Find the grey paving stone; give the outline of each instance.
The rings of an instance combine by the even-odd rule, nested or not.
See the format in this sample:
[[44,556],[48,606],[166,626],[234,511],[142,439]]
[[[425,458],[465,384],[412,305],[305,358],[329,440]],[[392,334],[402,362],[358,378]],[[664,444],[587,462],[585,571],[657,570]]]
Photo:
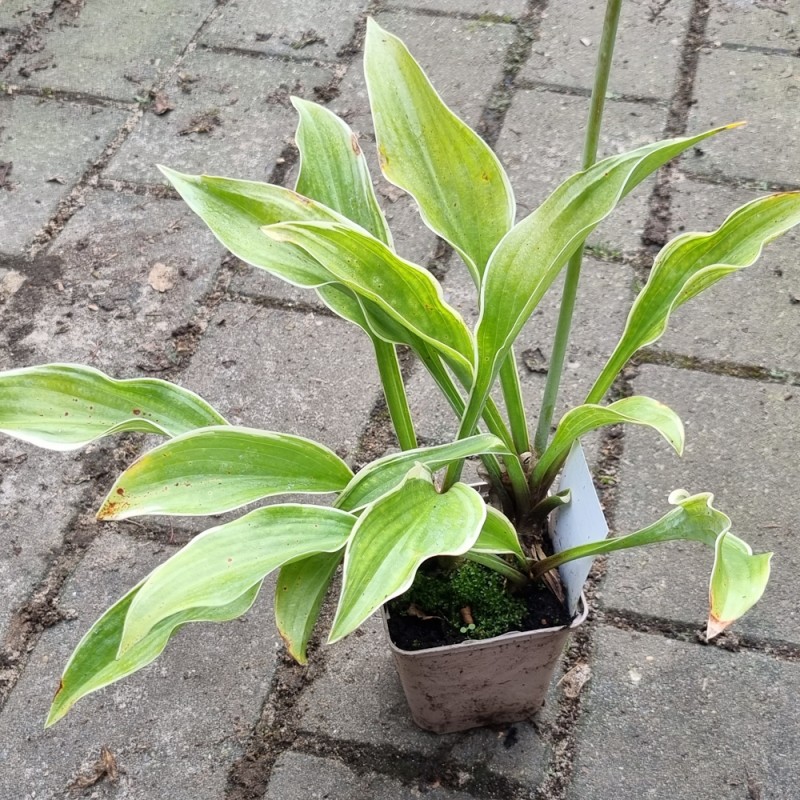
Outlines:
[[352,453],[380,389],[371,345],[367,337],[353,326],[329,317],[265,308],[240,302],[225,302],[217,310],[188,368],[182,375],[182,382],[213,404],[232,423],[307,436],[332,448],[344,456]]
[[[142,98],[182,52],[215,5],[214,0],[158,0],[132,7],[110,0],[98,0],[84,5],[65,22],[54,18],[49,25],[43,50],[15,60],[11,66],[14,82],[42,88],[77,91],[132,103],[137,96]],[[26,77],[18,71],[20,67],[30,67],[30,76]]]
[[[518,218],[522,218],[535,209],[558,185],[580,169],[583,135],[589,108],[589,98],[562,95],[540,90],[527,90],[516,93],[497,146],[498,153],[509,174],[517,199]],[[606,105],[599,157],[619,154],[662,138],[667,112],[662,108],[628,102],[611,102]],[[649,178],[633,192],[589,238],[589,244],[601,245],[612,251],[632,252],[642,247],[640,238],[648,213],[648,197],[654,182]]]
[[[501,79],[506,52],[514,37],[514,29],[512,25],[444,17],[434,17],[401,10],[377,14],[376,19],[382,27],[401,38],[428,75],[434,86],[451,109],[473,127],[479,122],[482,111],[494,87]],[[340,86],[340,94],[330,105],[333,110],[345,116],[351,126],[362,133],[371,133],[372,129],[362,64],[363,55],[356,55]]]
[[230,47],[292,57],[315,58],[333,61],[337,59],[339,51],[349,43],[354,33],[356,16],[366,8],[366,0],[337,0],[330,2],[316,0],[299,4],[288,0],[235,0],[226,5],[217,18],[203,34],[201,40],[204,44],[221,47]]
[[388,0],[385,5],[390,8],[394,7],[420,9],[458,14],[467,14],[490,15],[497,17],[517,18],[525,14],[526,6],[525,0]]
[[706,32],[706,37],[708,41],[795,50],[800,43],[800,7],[792,0],[777,0],[767,3],[756,0],[718,0],[712,4]]
[[[672,314],[669,330],[657,346],[696,357],[733,361],[770,368],[800,371],[800,305],[795,301],[800,295],[800,234],[795,230],[767,246],[762,256],[754,266],[728,277]],[[672,203],[673,233],[714,230],[736,208],[765,194],[725,186],[704,184],[688,179],[675,184]]]
[[362,797],[371,800],[402,800],[424,797],[434,800],[468,800],[471,796],[464,793],[431,786],[418,787],[405,785],[397,780],[364,770],[364,765],[358,765],[358,772],[340,762],[288,751],[278,758],[264,800],[350,800],[355,797]]
[[[791,387],[652,366],[645,366],[633,389],[667,404],[682,417],[686,430],[686,450],[682,460],[659,445],[652,432],[627,428],[619,482],[615,533],[627,533],[649,524],[668,512],[667,496],[673,489],[684,488],[692,493],[714,491],[716,506],[732,518],[732,532],[745,539],[756,552],[774,551],[771,580],[761,601],[731,628],[733,632],[800,643],[800,617],[795,599],[800,556],[794,534],[797,515],[796,468],[796,432],[800,415],[800,399]],[[696,543],[677,542],[610,555],[608,572],[602,588],[602,603],[606,606],[706,626],[708,582],[713,561],[712,551]]]
[[601,628],[597,632],[595,656],[586,709],[580,723],[575,774],[567,796],[571,800],[643,800],[650,798],[736,800],[753,796],[786,800],[795,796],[800,773],[795,755],[799,745],[796,696],[800,685],[800,669],[797,664],[778,661],[759,654],[727,652],[659,637]]
[[64,198],[83,173],[101,154],[125,119],[125,112],[51,100],[45,101],[33,98],[0,96],[0,161],[12,162],[13,166],[7,178],[8,187],[0,193],[0,254],[19,254],[29,246],[34,236],[54,214],[59,202]]
[[[7,337],[18,366],[49,361],[74,361],[90,364],[120,377],[140,376],[143,371],[157,374],[173,364],[174,347],[170,333],[190,318],[196,302],[210,286],[224,252],[193,213],[181,202],[96,191],[89,196],[85,206],[70,220],[48,256],[31,263],[21,262],[19,269],[28,281],[9,299],[1,339]],[[165,292],[157,291],[150,283],[159,271],[163,274]]]
[[283,149],[293,136],[296,126],[296,113],[289,101],[289,96],[295,94],[313,99],[313,87],[327,84],[331,73],[317,67],[280,60],[198,51],[188,57],[165,90],[175,109],[161,116],[147,113],[111,163],[107,172],[109,177],[151,183],[160,183],[164,180],[155,165],[161,163],[184,172],[213,174],[255,180],[267,179]]
[[170,549],[108,533],[96,541],[61,593],[60,605],[75,612],[76,618],[46,631],[31,655],[27,668],[0,716],[0,754],[5,768],[0,772],[0,797],[55,798],[70,797],[70,784],[82,774],[90,773],[104,746],[115,756],[119,773],[117,786],[106,782],[93,786],[94,796],[146,800],[156,797],[217,800],[225,793],[229,764],[240,755],[249,729],[257,719],[275,666],[280,641],[272,621],[270,593],[266,585],[256,605],[244,618],[220,626],[190,625],[174,638],[157,661],[140,672],[79,702],[65,718],[45,732],[43,724],[54,688],[71,651],[94,619],[141,577],[172,553]]
[[[604,263],[587,256],[583,267],[571,338],[554,422],[570,407],[582,402],[621,334],[632,299],[632,271],[625,265]],[[561,283],[560,278],[545,296],[517,340],[515,348],[529,426],[535,428],[546,377],[545,369],[549,361],[559,310]],[[440,443],[451,440],[458,428],[458,421],[423,367],[419,364],[413,374],[408,388],[412,411],[419,434],[426,439]],[[445,299],[460,311],[470,327],[474,329],[476,318],[473,286],[462,265],[453,263],[443,282]],[[595,440],[587,436],[584,445]],[[496,397],[500,403],[499,389]]]
[[302,731],[323,734],[341,740],[378,746],[383,745],[441,760],[446,747],[452,758],[468,767],[497,770],[511,778],[528,783],[533,787],[542,779],[551,748],[530,723],[519,723],[514,726],[516,743],[508,748],[496,730],[482,729],[455,734],[435,735],[419,729],[412,720],[392,660],[380,619],[376,614],[346,640],[326,649],[326,671],[300,699],[298,706],[299,725]]
[[38,14],[46,13],[50,11],[53,5],[51,0],[5,0],[0,7],[0,29],[6,29],[19,30],[24,28],[33,21]]
[[82,492],[80,467],[77,457],[71,454],[44,452],[30,445],[3,436],[0,440],[0,585],[3,591],[0,606],[0,642],[4,639],[12,613],[24,603],[41,580],[74,514]]
[[[690,0],[654,4],[644,0],[623,4],[609,85],[610,93],[668,99],[673,93],[692,5]],[[581,88],[591,90],[602,31],[605,3],[570,3],[551,7],[542,14],[538,39],[533,45],[530,58],[520,73],[521,79]]]
[[787,57],[717,49],[712,52],[701,54],[695,85],[696,102],[690,114],[689,131],[696,131],[745,119],[748,123],[745,128],[720,135],[701,144],[701,156],[697,151],[683,159],[682,165],[688,172],[717,175],[729,178],[747,178],[765,183],[800,184],[800,162],[795,154],[800,150],[800,131],[798,111],[800,104],[800,80],[795,59]]

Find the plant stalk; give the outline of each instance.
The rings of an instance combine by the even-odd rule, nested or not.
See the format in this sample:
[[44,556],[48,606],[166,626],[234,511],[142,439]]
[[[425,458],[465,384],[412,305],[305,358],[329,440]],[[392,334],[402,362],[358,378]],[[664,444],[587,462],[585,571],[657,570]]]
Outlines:
[[402,450],[414,449],[418,446],[395,346],[374,336],[372,337],[382,387],[393,426]]
[[514,351],[512,347],[500,369],[500,381],[516,453],[519,455],[530,451],[530,444],[526,416],[523,403],[521,389]]
[[[539,455],[546,449],[563,371],[563,367],[570,333],[580,274],[584,246],[582,242],[568,262],[557,327],[534,443],[535,452]],[[582,170],[591,167],[596,161],[604,107],[618,26],[622,0],[608,0],[598,58],[583,153]]]

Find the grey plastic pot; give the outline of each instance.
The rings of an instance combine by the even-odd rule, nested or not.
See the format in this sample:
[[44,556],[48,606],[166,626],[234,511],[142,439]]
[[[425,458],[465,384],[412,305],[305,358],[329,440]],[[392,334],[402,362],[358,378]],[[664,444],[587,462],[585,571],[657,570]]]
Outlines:
[[[579,613],[569,626],[508,633],[497,637],[416,651],[401,650],[388,638],[395,663],[414,721],[423,729],[437,733],[449,733],[486,725],[515,722],[529,718],[543,706],[556,665],[572,631],[585,621],[588,611],[586,603],[582,596]],[[388,637],[388,611],[383,609],[384,628]]]

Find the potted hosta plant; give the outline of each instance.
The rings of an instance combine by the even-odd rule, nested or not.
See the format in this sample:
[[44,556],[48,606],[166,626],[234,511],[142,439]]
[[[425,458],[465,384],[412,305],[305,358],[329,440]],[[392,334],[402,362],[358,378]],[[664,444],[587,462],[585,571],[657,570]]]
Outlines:
[[[227,248],[242,260],[319,295],[327,307],[362,330],[372,342],[399,449],[354,472],[328,448],[296,435],[231,426],[203,400],[183,388],[155,379],[114,380],[89,367],[55,364],[8,371],[0,375],[0,431],[46,448],[69,450],[115,432],[142,431],[168,437],[131,464],[113,484],[97,516],[118,521],[142,515],[217,515],[277,495],[330,495],[329,506],[278,501],[201,533],[118,600],[87,632],[68,661],[47,722],[59,720],[78,699],[153,662],[179,628],[189,622],[230,620],[248,611],[268,574],[277,571],[275,618],[290,653],[302,664],[325,597],[333,585],[339,597],[327,641],[336,643],[385,606],[402,677],[420,725],[441,731],[524,717],[539,707],[565,636],[587,613],[579,595],[593,555],[680,538],[704,543],[712,550],[708,636],[714,636],[758,601],[768,579],[770,554],[756,554],[730,531],[730,519],[712,505],[712,495],[676,492],[666,516],[638,532],[607,538],[578,440],[601,426],[624,423],[649,426],[680,453],[685,435],[678,415],[651,397],[634,396],[606,402],[612,382],[635,352],[662,336],[672,310],[733,271],[753,264],[764,244],[800,222],[800,192],[763,197],[733,212],[716,232],[681,234],[661,251],[628,316],[622,336],[583,403],[563,416],[551,437],[551,424],[584,240],[627,194],[663,164],[725,128],[659,142],[593,163],[615,25],[606,27],[584,168],[564,181],[534,212],[516,224],[513,192],[500,162],[483,140],[446,107],[402,42],[370,20],[365,47],[365,67],[381,169],[387,179],[413,196],[427,225],[454,248],[474,281],[479,318],[473,330],[446,301],[435,277],[396,253],[356,136],[341,119],[319,105],[296,99],[301,163],[295,191],[261,183],[162,170],[173,186]],[[563,267],[568,267],[564,304],[536,436],[530,438],[513,351],[514,340]],[[456,439],[440,446],[419,447],[398,361],[398,346],[413,351],[461,421]],[[467,458],[480,458],[487,490],[460,480]]]

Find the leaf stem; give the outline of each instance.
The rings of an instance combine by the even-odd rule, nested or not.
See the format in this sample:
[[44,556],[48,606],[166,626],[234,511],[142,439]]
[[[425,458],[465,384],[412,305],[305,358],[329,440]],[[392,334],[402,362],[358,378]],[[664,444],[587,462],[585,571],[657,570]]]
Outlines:
[[418,445],[395,346],[380,339],[376,336],[372,336],[381,383],[389,412],[400,446],[402,450],[415,449]]
[[517,455],[530,451],[530,445],[527,422],[522,397],[521,389],[513,347],[509,352],[500,369],[501,386],[511,430],[513,441]]
[[[535,452],[540,455],[546,448],[562,375],[564,362],[569,338],[582,262],[583,243],[569,260],[563,292],[557,327],[534,443]],[[622,0],[608,0],[593,87],[589,117],[584,145],[582,169],[589,169],[596,161],[604,107]]]

